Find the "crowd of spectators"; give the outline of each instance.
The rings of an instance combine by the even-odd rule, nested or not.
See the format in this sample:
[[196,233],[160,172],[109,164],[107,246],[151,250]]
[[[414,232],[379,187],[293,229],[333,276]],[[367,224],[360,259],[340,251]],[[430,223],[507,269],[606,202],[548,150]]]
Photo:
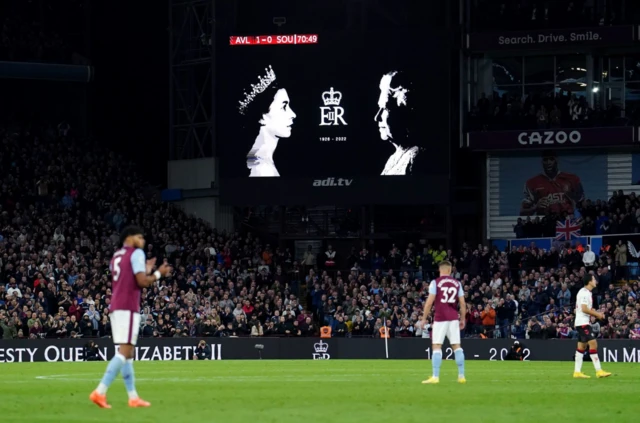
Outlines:
[[499,130],[530,130],[554,128],[563,128],[617,126],[624,126],[640,120],[640,110],[627,110],[624,119],[618,106],[612,105],[605,110],[598,108],[591,108],[584,97],[565,91],[557,94],[532,92],[525,97],[524,101],[519,97],[505,93],[501,95],[496,92],[491,99],[483,93],[469,114],[468,124],[470,129],[476,131]]
[[630,0],[485,0],[472,0],[470,25],[472,30],[521,30],[526,29],[584,27],[618,25],[631,23],[638,20],[638,13],[640,9],[636,1]]
[[[416,327],[427,293],[428,282],[436,275],[437,264],[446,258],[453,262],[455,276],[463,280],[469,306],[465,336],[561,337],[571,337],[572,302],[585,270],[577,252],[568,248],[550,252],[533,247],[503,253],[485,246],[472,247],[466,244],[455,250],[432,246],[427,242],[394,246],[388,251],[353,250],[348,254],[328,247],[320,256],[310,250],[298,258],[289,249],[268,245],[249,233],[219,232],[202,221],[188,216],[179,209],[147,195],[143,182],[136,174],[134,165],[104,148],[75,138],[71,127],[64,125],[38,130],[1,129],[0,182],[0,324],[3,339],[25,338],[104,337],[110,334],[108,311],[112,288],[107,264],[117,247],[118,233],[125,225],[136,223],[148,229],[146,255],[173,263],[176,272],[160,286],[144,290],[142,305],[142,337],[227,336],[317,336],[320,326],[331,325],[334,336],[378,336],[384,318],[394,337],[430,336],[429,327]],[[600,334],[607,337],[636,337],[638,284],[614,285],[615,262],[603,255],[595,268],[605,288],[598,293],[599,307],[606,307],[609,322],[600,322]]]
[[84,29],[84,0],[70,0],[59,4],[52,2],[13,0],[4,0],[0,6],[0,38],[0,60],[22,62],[71,63],[73,53],[81,51],[77,43],[77,39],[82,39],[79,35]]
[[583,236],[623,234],[640,233],[640,200],[634,192],[627,195],[622,190],[614,191],[609,200],[593,200],[586,199],[576,206],[574,213],[553,214],[523,218],[519,218],[514,227],[515,238],[547,238],[556,236],[556,222],[572,218],[579,225]]

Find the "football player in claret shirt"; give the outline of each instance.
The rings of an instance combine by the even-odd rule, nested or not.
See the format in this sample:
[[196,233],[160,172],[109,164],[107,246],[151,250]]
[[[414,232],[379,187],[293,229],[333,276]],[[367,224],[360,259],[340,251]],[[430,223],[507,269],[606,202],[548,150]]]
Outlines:
[[[460,344],[460,332],[465,328],[466,306],[462,283],[451,276],[452,266],[449,261],[442,261],[439,265],[440,276],[429,284],[429,296],[425,305],[421,323],[418,327],[424,327],[433,306],[435,311],[432,333],[432,364],[433,372],[432,377],[422,382],[426,384],[439,384],[439,374],[442,361],[442,345],[446,336],[449,341],[454,352],[456,362],[458,369],[458,383],[466,383],[464,372],[464,353]],[[458,312],[458,303],[461,308]]]
[[118,346],[118,351],[108,365],[105,373],[99,385],[90,395],[90,400],[102,408],[111,408],[107,401],[106,394],[109,387],[117,376],[121,372],[128,394],[130,407],[149,407],[150,403],[140,399],[136,391],[133,364],[134,353],[140,326],[140,314],[141,292],[143,288],[147,288],[152,286],[163,277],[169,276],[173,270],[168,264],[162,264],[157,270],[153,271],[156,259],[147,260],[143,250],[145,243],[142,228],[131,226],[124,229],[120,238],[122,248],[115,253],[111,261],[110,266],[112,281],[112,295],[110,307],[110,319],[112,327],[112,337],[114,344]]
[[603,320],[605,316],[601,313],[593,310],[592,290],[596,287],[598,282],[595,275],[588,273],[583,277],[584,285],[577,294],[575,314],[575,328],[578,333],[578,342],[575,360],[574,378],[586,379],[590,378],[581,371],[584,355],[587,347],[598,378],[611,377],[611,373],[602,370],[597,350],[597,343],[595,335],[590,324],[590,316],[594,316],[597,319]]
[[585,196],[583,187],[579,177],[575,174],[559,171],[557,157],[555,153],[551,151],[545,151],[542,158],[543,173],[528,179],[525,184],[520,213],[521,216],[556,214],[561,214],[564,212],[573,213],[576,205],[580,202],[584,200]]

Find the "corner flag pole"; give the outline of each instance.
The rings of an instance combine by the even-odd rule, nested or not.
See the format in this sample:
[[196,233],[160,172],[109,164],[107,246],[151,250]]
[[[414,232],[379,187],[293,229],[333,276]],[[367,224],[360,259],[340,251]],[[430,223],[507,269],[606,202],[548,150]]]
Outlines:
[[387,360],[389,358],[388,349],[388,330],[386,324],[386,317],[383,321],[385,336],[384,343],[385,341],[385,356]]

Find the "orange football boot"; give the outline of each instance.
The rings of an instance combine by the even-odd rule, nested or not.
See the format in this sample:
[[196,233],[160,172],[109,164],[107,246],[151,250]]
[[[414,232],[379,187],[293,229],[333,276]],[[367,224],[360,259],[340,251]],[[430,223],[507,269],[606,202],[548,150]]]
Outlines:
[[90,395],[89,399],[95,404],[101,408],[111,409],[111,405],[107,403],[107,400],[106,395],[102,395],[97,392],[98,391],[93,391]]
[[129,407],[137,408],[146,407],[150,407],[151,405],[152,404],[139,398],[129,399]]

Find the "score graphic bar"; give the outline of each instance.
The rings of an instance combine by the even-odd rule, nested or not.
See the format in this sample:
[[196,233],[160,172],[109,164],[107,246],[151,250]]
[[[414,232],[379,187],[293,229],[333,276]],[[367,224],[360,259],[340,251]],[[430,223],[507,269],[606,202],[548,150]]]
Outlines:
[[318,44],[318,34],[294,34],[292,35],[282,35],[248,36],[230,36],[230,46],[247,45],[277,45]]

